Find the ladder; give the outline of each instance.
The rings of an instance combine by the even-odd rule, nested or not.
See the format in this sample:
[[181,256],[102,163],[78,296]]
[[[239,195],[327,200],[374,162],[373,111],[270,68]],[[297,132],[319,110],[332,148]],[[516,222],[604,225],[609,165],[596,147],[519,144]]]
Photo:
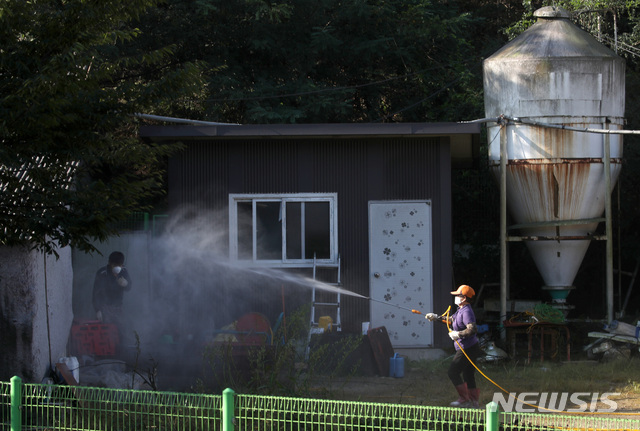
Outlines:
[[[324,316],[317,316],[319,311],[330,310],[332,319],[331,328],[341,332],[341,313],[340,306],[341,296],[340,292],[325,291],[313,285],[312,292],[310,318],[310,327],[308,335],[306,352],[305,353],[305,360],[309,359],[310,343],[312,334],[318,334],[323,332],[319,319]],[[314,253],[312,279],[320,281],[330,286],[341,286],[341,260],[339,254],[336,263],[319,263]],[[335,280],[330,282],[319,280],[319,270],[329,270],[335,273]]]

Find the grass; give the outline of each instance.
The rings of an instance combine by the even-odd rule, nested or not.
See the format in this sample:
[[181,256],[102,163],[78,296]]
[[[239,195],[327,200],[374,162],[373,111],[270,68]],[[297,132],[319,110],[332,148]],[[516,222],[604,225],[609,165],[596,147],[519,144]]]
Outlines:
[[633,358],[631,359],[621,359],[605,363],[579,361],[563,363],[546,362],[529,365],[522,365],[509,363],[502,365],[486,365],[480,369],[496,382],[500,381],[502,386],[511,391],[584,392],[601,392],[622,391],[640,394],[640,382],[630,380],[630,376],[638,376],[637,370],[640,365],[640,359]]
[[[637,409],[640,405],[640,358],[632,358],[607,362],[584,361],[560,362],[535,362],[529,365],[514,361],[499,363],[486,363],[477,365],[483,373],[506,391],[518,393],[528,392],[609,393],[621,393],[620,398],[626,399],[631,409]],[[440,406],[448,406],[450,402],[457,398],[457,394],[446,373],[452,357],[439,360],[406,361],[405,366],[405,377],[398,379],[386,377],[363,376],[355,377],[347,382],[336,381],[329,392],[336,398],[348,400]],[[476,371],[476,380],[482,394],[481,399],[482,403],[490,402],[494,393],[502,391]],[[326,381],[318,384],[326,385]]]
[[[533,391],[562,391],[566,392],[605,391],[617,390],[634,393],[640,395],[640,358],[635,357],[628,359],[619,359],[608,362],[584,361],[562,362],[535,362],[529,365],[514,361],[498,363],[491,363],[477,364],[481,371],[499,385],[512,392]],[[417,371],[434,375],[445,375],[450,363],[451,358],[435,361],[410,361],[408,366]],[[487,383],[492,386],[480,373],[476,371],[476,378]]]

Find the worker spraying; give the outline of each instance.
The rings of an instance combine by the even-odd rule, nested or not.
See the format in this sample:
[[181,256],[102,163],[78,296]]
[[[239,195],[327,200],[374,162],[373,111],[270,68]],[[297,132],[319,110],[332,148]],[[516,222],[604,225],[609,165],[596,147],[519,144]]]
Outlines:
[[471,299],[475,294],[474,290],[468,285],[462,285],[455,291],[451,292],[458,307],[457,311],[452,315],[439,316],[433,313],[427,313],[424,317],[430,321],[440,321],[453,328],[448,334],[453,341],[456,352],[448,371],[448,376],[454,385],[459,395],[458,399],[449,405],[456,407],[479,407],[479,389],[476,385],[475,376],[475,368],[471,361],[475,362],[482,352],[476,335],[477,329],[475,314],[470,304]]

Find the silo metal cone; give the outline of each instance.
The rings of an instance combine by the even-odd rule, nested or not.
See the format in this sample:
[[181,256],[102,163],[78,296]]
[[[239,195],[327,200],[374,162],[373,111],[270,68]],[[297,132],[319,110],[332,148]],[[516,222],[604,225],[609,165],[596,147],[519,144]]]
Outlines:
[[[531,122],[570,126],[585,129],[622,129],[624,121],[625,61],[573,23],[565,10],[550,6],[536,11],[537,22],[484,62],[485,111],[487,117],[505,116]],[[500,178],[501,139],[506,140],[507,168],[507,201],[509,210],[518,225],[524,225],[519,231],[521,236],[542,237],[585,237],[593,234],[599,223],[593,219],[602,217],[605,209],[605,139],[609,139],[612,188],[620,172],[623,148],[621,135],[588,133],[510,122],[505,126],[490,123],[488,130],[490,164],[496,177]],[[591,241],[564,239],[525,242],[553,299],[562,303],[570,290]]]

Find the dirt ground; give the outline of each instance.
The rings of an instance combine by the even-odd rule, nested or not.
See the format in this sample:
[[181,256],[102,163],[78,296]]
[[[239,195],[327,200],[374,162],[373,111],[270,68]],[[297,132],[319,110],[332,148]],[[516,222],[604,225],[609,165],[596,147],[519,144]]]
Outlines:
[[[408,362],[405,368],[405,375],[401,378],[370,376],[356,376],[325,378],[315,389],[319,397],[354,401],[437,406],[448,406],[451,401],[457,399],[457,393],[446,375],[448,360],[444,359],[437,364],[426,367],[419,362]],[[587,367],[594,367],[590,379],[582,388],[579,384],[565,390],[555,389],[556,391],[577,392],[617,392],[621,394],[608,397],[617,403],[617,414],[610,417],[621,417],[619,413],[633,413],[627,417],[640,420],[640,369],[630,376],[628,381],[611,381],[606,374],[594,382],[593,375],[598,375],[598,363]],[[557,365],[544,363],[531,366],[530,373],[525,367],[515,372],[509,368],[514,365],[481,366],[481,370],[497,384],[509,391],[519,393],[536,391],[536,379],[540,368],[559,366],[571,368],[571,364]],[[502,392],[499,388],[476,371],[477,386],[481,389],[480,405],[483,406],[492,401],[494,392]],[[528,380],[527,374],[534,375]]]

